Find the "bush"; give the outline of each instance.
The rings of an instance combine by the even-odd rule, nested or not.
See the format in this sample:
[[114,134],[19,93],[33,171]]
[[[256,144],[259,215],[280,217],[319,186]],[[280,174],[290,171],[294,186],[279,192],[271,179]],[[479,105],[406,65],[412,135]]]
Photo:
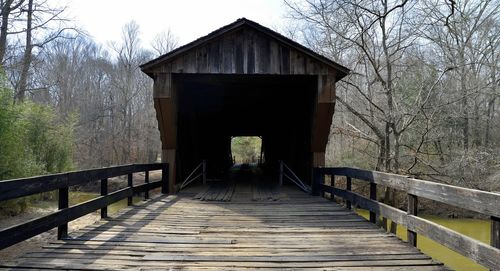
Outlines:
[[[14,104],[13,91],[5,87],[0,87],[0,180],[11,179],[66,171],[72,169],[72,154],[74,142],[73,130],[75,121],[74,116],[67,120],[62,120],[58,118],[53,109],[49,106],[26,102]],[[32,196],[0,203],[0,212],[12,215],[24,211],[27,207],[30,201],[38,197]]]

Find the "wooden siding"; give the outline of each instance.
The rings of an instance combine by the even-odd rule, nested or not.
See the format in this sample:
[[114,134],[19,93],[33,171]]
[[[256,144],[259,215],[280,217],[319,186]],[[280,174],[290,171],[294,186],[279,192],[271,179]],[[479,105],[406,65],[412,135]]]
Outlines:
[[221,74],[260,74],[325,75],[329,74],[334,76],[335,72],[333,68],[269,36],[248,27],[243,27],[231,32],[226,33],[219,38],[211,40],[162,63],[153,70],[153,74],[164,73],[188,73]]

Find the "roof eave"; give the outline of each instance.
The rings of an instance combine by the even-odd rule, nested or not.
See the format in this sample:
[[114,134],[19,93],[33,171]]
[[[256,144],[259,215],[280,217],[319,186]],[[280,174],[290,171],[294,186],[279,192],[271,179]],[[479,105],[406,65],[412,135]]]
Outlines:
[[196,40],[178,48],[170,52],[150,61],[140,65],[141,70],[154,79],[154,68],[161,63],[186,52],[211,40],[223,35],[240,27],[246,25],[258,31],[260,31],[276,39],[280,42],[310,56],[319,61],[335,69],[338,73],[336,77],[336,81],[340,80],[350,73],[350,69],[335,62],[284,36],[266,27],[245,18],[242,18],[233,23],[220,28]]

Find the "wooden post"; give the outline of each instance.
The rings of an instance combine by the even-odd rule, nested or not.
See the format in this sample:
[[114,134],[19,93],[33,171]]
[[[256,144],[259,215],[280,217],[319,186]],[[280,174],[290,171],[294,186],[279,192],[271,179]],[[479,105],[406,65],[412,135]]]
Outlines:
[[[331,174],[330,176],[331,184],[332,187],[335,187],[335,175]],[[330,200],[332,201],[335,201],[335,197],[333,193],[331,193],[330,198],[331,196]]]
[[[149,186],[148,186],[145,191],[144,194],[144,198],[145,200],[149,199]],[[149,171],[145,171],[145,183],[149,184]]]
[[[352,182],[351,177],[346,176],[346,189],[347,191],[351,191],[352,189]],[[352,201],[347,200],[346,203],[346,205],[348,209],[352,209],[351,202]]]
[[[108,180],[106,177],[105,179],[101,179],[101,196],[105,196],[108,195]],[[101,213],[101,219],[107,218],[108,216],[108,212],[107,214],[108,209],[106,205],[105,207],[101,208],[100,215]]]
[[[377,186],[374,182],[370,183],[370,199],[373,200],[377,201]],[[369,217],[369,221],[373,223],[376,223],[377,221],[376,213],[370,211]]]
[[[407,214],[417,216],[418,214],[418,197],[414,195],[408,194],[407,193],[408,199]],[[407,235],[408,243],[416,247],[417,245],[417,233],[413,231],[407,230]]]
[[[68,187],[64,187],[66,188],[60,188],[58,191],[58,208],[59,210],[64,209],[69,207],[69,191]],[[66,238],[68,235],[68,223],[65,223],[59,226],[58,227],[57,238],[60,240]]]
[[279,162],[279,185],[282,186],[283,184],[283,162],[281,159]]
[[169,192],[169,165],[168,163],[164,163],[162,169],[162,184],[161,193],[164,194],[168,194]]
[[[132,188],[133,184],[133,175],[134,174],[130,173],[128,175],[127,181],[129,189],[130,188]],[[130,206],[133,204],[133,195],[127,198],[127,205]]]
[[495,247],[500,249],[500,218],[492,216],[491,219],[491,246]]
[[202,165],[202,172],[203,184],[205,185],[207,183],[206,172],[206,160],[203,160]]
[[321,195],[321,191],[320,187],[322,183],[323,184],[324,175],[321,173],[315,168],[313,170],[313,181],[312,190],[311,192],[312,196],[319,196]]
[[163,189],[162,187],[163,194],[173,193],[173,194],[177,192],[176,189],[176,150],[174,149],[167,149],[162,151],[162,163],[165,163],[168,168],[168,175],[164,175],[168,177],[167,183],[168,181],[167,188]]

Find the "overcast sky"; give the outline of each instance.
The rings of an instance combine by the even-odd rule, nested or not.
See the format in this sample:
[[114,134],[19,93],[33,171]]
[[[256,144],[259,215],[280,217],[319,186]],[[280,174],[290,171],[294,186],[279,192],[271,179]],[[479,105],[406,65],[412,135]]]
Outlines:
[[180,40],[180,45],[187,43],[216,29],[243,17],[250,19],[270,28],[275,28],[283,25],[283,18],[285,11],[282,0],[169,0],[62,0],[63,4],[67,6],[67,15],[73,19],[99,43],[105,44],[109,41],[116,41],[120,40],[122,26],[134,19],[140,26],[143,46],[148,47],[151,40],[156,34],[169,28]]

